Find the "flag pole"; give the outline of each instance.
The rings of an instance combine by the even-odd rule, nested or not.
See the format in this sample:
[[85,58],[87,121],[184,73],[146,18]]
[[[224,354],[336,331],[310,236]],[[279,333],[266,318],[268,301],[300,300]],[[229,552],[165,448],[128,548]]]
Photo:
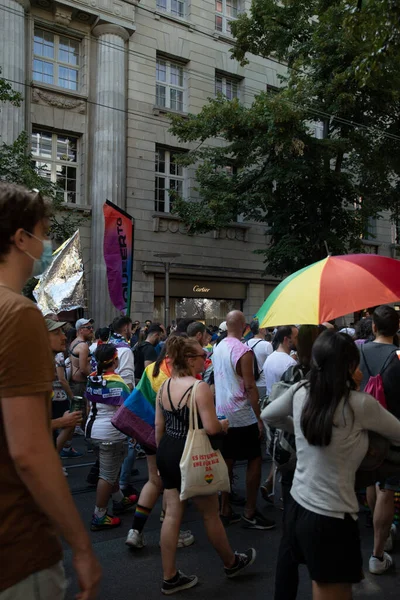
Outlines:
[[131,300],[132,296],[133,276],[133,268],[134,246],[134,220],[132,217],[132,235],[131,256],[131,263],[130,282],[128,287],[128,291],[127,308],[126,314],[129,318],[131,315]]

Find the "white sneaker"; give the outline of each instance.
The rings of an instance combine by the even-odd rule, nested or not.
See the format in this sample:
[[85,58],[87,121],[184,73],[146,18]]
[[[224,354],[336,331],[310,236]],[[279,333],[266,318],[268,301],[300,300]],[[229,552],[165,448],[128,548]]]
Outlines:
[[390,530],[389,535],[385,543],[384,550],[386,552],[391,552],[393,549],[394,545],[394,541],[396,537],[397,533],[397,528],[395,524],[392,524]]
[[140,533],[136,530],[130,529],[125,543],[130,546],[138,549],[143,548],[146,544],[144,538],[143,532],[141,533]]
[[369,560],[369,570],[371,574],[380,575],[384,573],[393,566],[393,560],[391,556],[384,551],[383,560],[380,560],[372,555]]
[[[187,547],[193,544],[195,540],[194,536],[190,530],[180,530],[179,535],[177,546],[177,548],[180,548]],[[161,541],[160,539],[159,545],[161,548]]]
[[178,542],[177,546],[178,548],[187,547],[193,544],[195,540],[194,536],[191,532],[190,530],[181,530],[179,534]]

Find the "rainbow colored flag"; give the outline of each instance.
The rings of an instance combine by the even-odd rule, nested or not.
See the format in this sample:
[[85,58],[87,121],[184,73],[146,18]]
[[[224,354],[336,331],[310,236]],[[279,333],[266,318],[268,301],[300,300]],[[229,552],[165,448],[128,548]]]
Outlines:
[[118,374],[114,373],[99,376],[94,373],[88,378],[88,381],[86,391],[86,398],[93,403],[100,403],[115,406],[121,406],[128,397],[130,393],[130,390],[123,380]]
[[107,270],[108,288],[111,301],[116,308],[129,316],[131,302],[132,280],[133,256],[133,243],[134,221],[130,215],[114,204],[107,200],[103,206],[103,212],[105,221],[103,250]]
[[245,342],[254,337],[253,333],[251,332],[250,325],[246,323],[246,328],[243,334],[242,341],[244,341]]
[[129,437],[136,439],[140,443],[154,450],[156,449],[155,434],[155,405],[157,393],[164,381],[170,377],[170,370],[166,359],[161,364],[160,370],[157,377],[153,377],[155,363],[153,363],[146,368],[139,382],[112,419],[112,423],[116,428]]

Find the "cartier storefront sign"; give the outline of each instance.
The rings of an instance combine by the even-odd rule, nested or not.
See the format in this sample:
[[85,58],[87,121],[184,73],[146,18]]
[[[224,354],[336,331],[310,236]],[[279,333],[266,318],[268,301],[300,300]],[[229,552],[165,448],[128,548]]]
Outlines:
[[[201,298],[224,299],[230,299],[243,300],[247,298],[246,289],[246,284],[206,280],[196,280],[170,279],[170,297],[187,298]],[[165,293],[165,283],[163,278],[155,278],[155,287],[154,296],[163,296]]]

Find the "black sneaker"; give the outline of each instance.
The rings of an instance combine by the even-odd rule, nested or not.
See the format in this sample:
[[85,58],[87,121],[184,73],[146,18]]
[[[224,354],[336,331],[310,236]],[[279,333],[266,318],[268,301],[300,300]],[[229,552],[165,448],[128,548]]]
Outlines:
[[264,500],[270,504],[274,504],[274,498],[273,500],[274,495],[270,486],[265,484],[263,484],[260,488],[261,495]]
[[262,530],[267,530],[272,529],[276,527],[276,522],[267,518],[258,511],[256,510],[255,515],[251,518],[246,517],[243,513],[242,518],[242,525],[244,528]]
[[225,574],[228,578],[232,578],[238,575],[247,567],[253,564],[256,557],[256,550],[253,548],[251,548],[244,553],[239,553],[235,551],[236,563],[233,567],[229,568],[224,567]]
[[121,486],[120,488],[124,496],[128,496],[135,495],[139,498],[140,493],[139,492],[139,491],[130,484],[127,486],[122,488]]
[[241,515],[237,513],[231,513],[231,515],[229,516],[220,515],[220,518],[224,526],[224,527],[228,527],[229,525],[234,524],[240,522],[241,518]]
[[180,571],[178,571],[174,581],[167,581],[163,580],[162,588],[161,589],[162,593],[166,595],[170,595],[182,590],[188,589],[194,587],[198,582],[198,577],[194,575],[188,576]]

